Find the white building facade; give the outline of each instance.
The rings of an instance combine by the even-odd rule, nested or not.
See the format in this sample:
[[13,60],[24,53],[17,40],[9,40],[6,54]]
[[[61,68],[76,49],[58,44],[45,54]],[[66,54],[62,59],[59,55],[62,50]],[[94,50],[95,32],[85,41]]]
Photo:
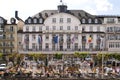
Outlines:
[[[92,15],[82,10],[67,10],[67,6],[63,4],[62,5],[58,5],[58,10],[45,10],[37,14],[32,17],[27,17],[29,18],[25,20],[25,24],[22,31],[18,31],[18,35],[21,36],[21,40],[17,41],[21,44],[18,44],[19,48],[19,53],[43,53],[50,53],[58,51],[59,52],[64,52],[62,53],[69,51],[74,53],[76,51],[94,51],[112,51],[119,52],[120,50],[120,16],[102,16]],[[57,35],[58,36],[56,40],[54,39]],[[56,41],[57,39],[57,43]]]

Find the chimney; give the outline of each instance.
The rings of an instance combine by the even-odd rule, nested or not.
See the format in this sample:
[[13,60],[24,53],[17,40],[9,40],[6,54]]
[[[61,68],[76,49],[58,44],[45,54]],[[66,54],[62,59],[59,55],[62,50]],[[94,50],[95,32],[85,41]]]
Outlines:
[[15,18],[18,18],[18,11],[15,11]]
[[24,21],[22,19],[18,17],[18,11],[15,11],[15,18],[18,20]]

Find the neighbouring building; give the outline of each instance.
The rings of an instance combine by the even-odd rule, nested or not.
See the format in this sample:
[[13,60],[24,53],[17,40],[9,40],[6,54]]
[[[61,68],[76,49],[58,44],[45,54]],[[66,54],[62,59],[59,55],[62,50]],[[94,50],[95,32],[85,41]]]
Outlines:
[[4,19],[5,18],[0,17],[0,52],[5,54],[16,53],[17,53],[18,49],[17,51],[18,47],[17,49],[17,28],[16,19],[15,18],[11,18],[10,21],[10,23],[6,22],[8,21]]

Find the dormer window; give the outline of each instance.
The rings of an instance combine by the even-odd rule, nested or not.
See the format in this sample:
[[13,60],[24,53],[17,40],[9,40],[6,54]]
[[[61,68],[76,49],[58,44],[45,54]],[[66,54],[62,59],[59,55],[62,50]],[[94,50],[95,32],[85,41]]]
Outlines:
[[0,19],[0,23],[3,23],[3,19],[1,17]]
[[88,23],[92,23],[92,19],[88,19]]
[[84,18],[82,19],[82,23],[85,23],[86,22]]
[[43,21],[43,19],[41,17],[39,20],[39,23],[42,23]]
[[95,23],[98,23],[98,19],[95,19]]
[[34,22],[35,23],[37,23],[37,19],[35,17]]
[[33,21],[30,19],[28,19],[28,23],[31,23]]

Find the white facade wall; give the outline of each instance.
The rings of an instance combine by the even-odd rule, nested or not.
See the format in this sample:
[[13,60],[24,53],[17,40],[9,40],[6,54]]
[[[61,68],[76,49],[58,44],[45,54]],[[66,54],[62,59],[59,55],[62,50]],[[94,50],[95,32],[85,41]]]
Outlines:
[[[38,35],[41,34],[42,36],[42,50],[46,50],[46,43],[48,44],[49,48],[49,49],[51,52],[54,44],[52,42],[53,35],[52,37],[53,33],[54,33],[59,36],[59,34],[63,34],[63,50],[66,50],[67,48],[67,34],[71,34],[70,38],[72,39],[77,32],[78,38],[77,40],[74,40],[74,44],[70,43],[70,50],[74,50],[75,48],[75,43],[78,43],[78,49],[82,49],[82,44],[83,46],[82,40],[82,36],[83,34],[85,35],[87,40],[86,41],[88,41],[88,37],[89,38],[91,34],[92,36],[92,41],[91,43],[93,44],[93,48],[96,48],[97,44],[98,46],[97,39],[97,35],[99,35],[99,34],[104,36],[104,47],[107,47],[109,51],[113,51],[113,50],[109,48],[109,42],[112,42],[110,41],[106,41],[106,35],[108,34],[104,35],[103,34],[105,33],[96,33],[99,32],[104,32],[106,33],[107,26],[108,27],[115,26],[119,26],[118,21],[118,19],[116,18],[114,18],[115,22],[114,24],[107,24],[107,22],[108,18],[104,18],[104,23],[102,24],[81,24],[79,19],[76,17],[72,15],[65,13],[59,13],[52,15],[45,19],[44,24],[33,24],[25,25],[23,28],[23,32],[27,31],[26,30],[26,27],[29,27],[29,32],[32,32],[30,33],[23,34],[22,39],[27,34],[29,34],[29,49],[32,49],[32,44],[35,43],[38,50],[39,48],[38,39]],[[60,43],[56,44],[55,45],[55,50],[60,50]],[[88,42],[85,43],[85,48],[88,49],[89,49],[90,44],[88,44]],[[37,39],[33,41],[32,39],[32,35],[35,34],[36,38]],[[67,22],[67,18],[70,18],[71,20],[71,22],[69,23]],[[82,28],[86,29],[84,31],[89,33],[83,33],[82,32]],[[56,21],[54,24],[52,21],[53,18],[57,19],[56,20]],[[63,23],[60,23],[60,18],[63,18]],[[42,32],[44,33],[39,33],[40,29],[40,27],[42,27]],[[37,33],[32,33],[33,31],[33,26],[34,28],[35,26],[35,31],[33,32],[36,32]],[[63,26],[63,30],[60,30],[60,26]],[[78,30],[75,30],[75,26],[78,26]],[[49,37],[49,39],[46,39],[46,35],[50,36]],[[67,29],[67,26],[70,26],[70,30]],[[53,26],[57,27],[55,28],[57,29],[53,30]],[[26,47],[26,45],[23,45],[24,50]],[[48,30],[46,30],[47,28],[45,27],[49,27]],[[113,49],[115,50],[119,50],[117,49]],[[94,33],[91,32],[96,32]],[[91,29],[92,27],[92,31]],[[99,31],[98,30],[99,28]],[[23,42],[23,39],[22,40]]]

